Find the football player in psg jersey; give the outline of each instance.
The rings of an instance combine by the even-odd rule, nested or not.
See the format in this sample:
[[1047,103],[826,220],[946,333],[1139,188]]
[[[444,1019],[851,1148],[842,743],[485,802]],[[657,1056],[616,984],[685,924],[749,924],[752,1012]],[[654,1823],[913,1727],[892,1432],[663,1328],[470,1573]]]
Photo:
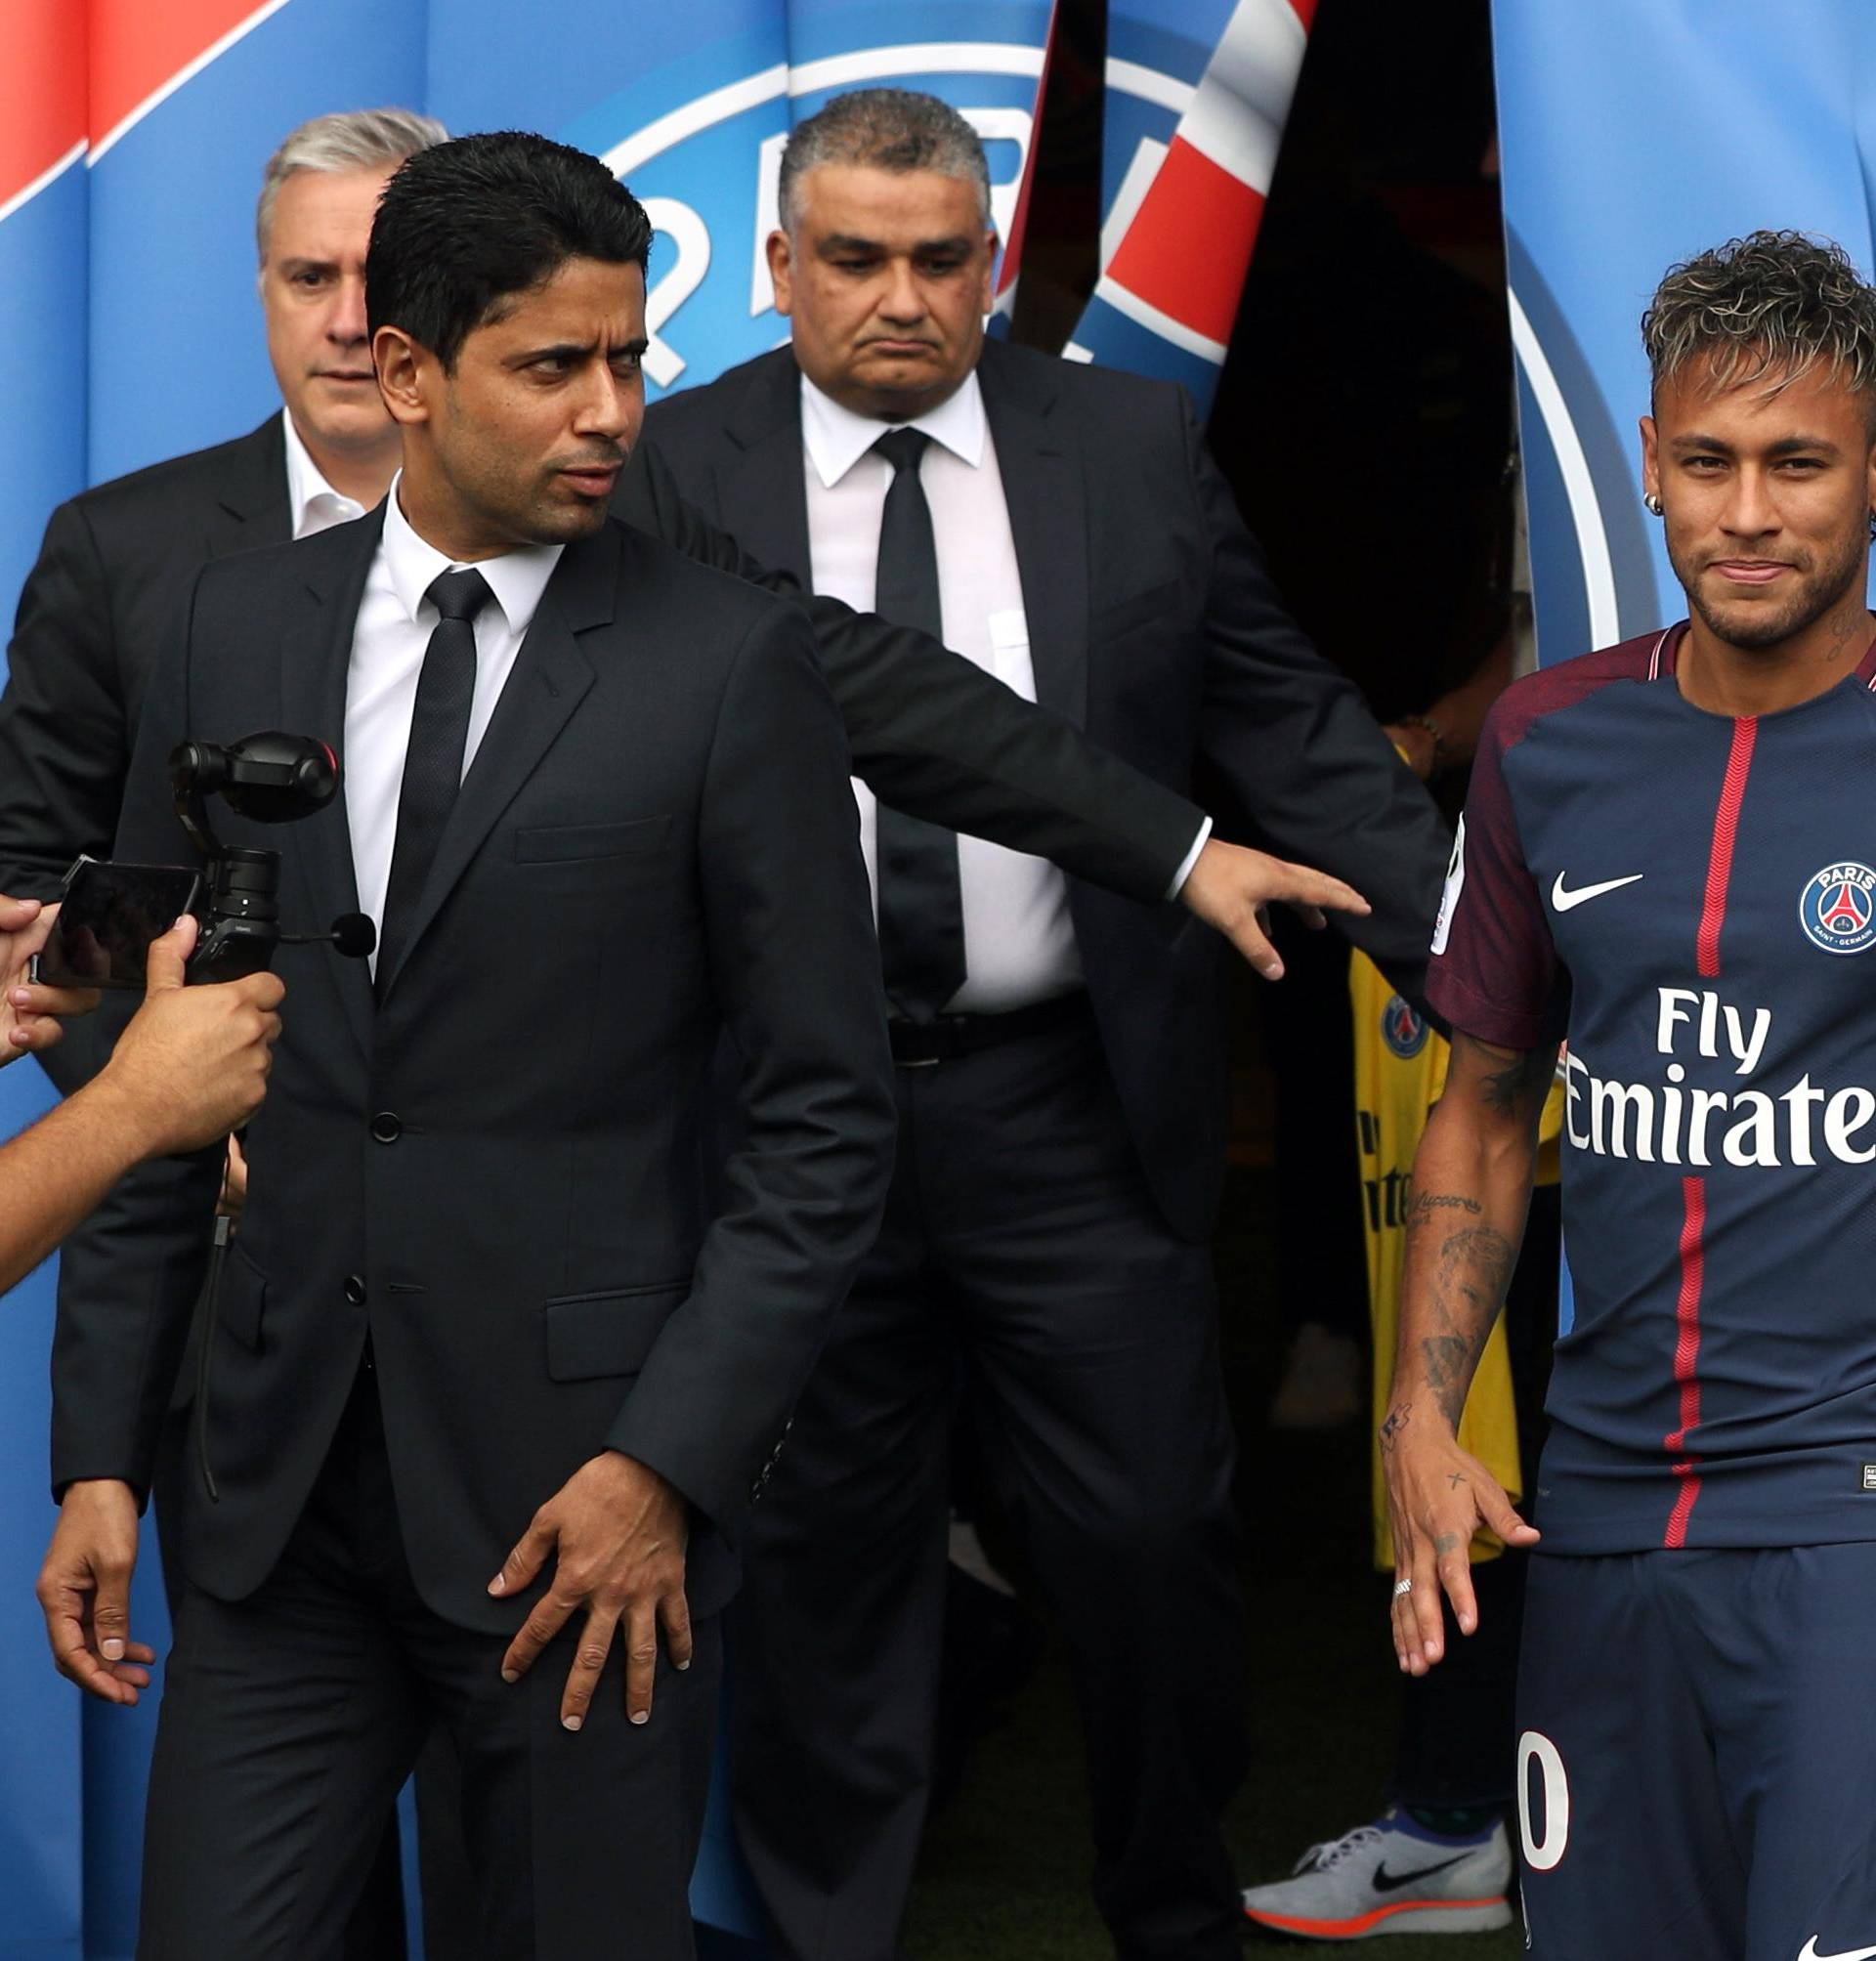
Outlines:
[[[1421,1675],[1445,1652],[1444,1597],[1462,1634],[1477,1625],[1465,1550],[1479,1522],[1535,1551],[1524,1615],[1518,1762],[1528,1945],[1547,1961],[1837,1961],[1876,1955],[1876,629],[1866,606],[1876,456],[1876,297],[1835,245],[1761,232],[1672,270],[1643,320],[1653,408],[1641,424],[1645,491],[1690,607],[1688,620],[1531,675],[1502,696],[1485,727],[1433,946],[1430,997],[1455,1029],[1451,1077],[1418,1155],[1395,1383],[1384,1432],[1399,1561],[1392,1629],[1401,1667]],[[1453,1432],[1522,1232],[1540,1108],[1562,1044],[1568,1092],[1563,1216],[1575,1307],[1558,1343],[1532,1529]]]

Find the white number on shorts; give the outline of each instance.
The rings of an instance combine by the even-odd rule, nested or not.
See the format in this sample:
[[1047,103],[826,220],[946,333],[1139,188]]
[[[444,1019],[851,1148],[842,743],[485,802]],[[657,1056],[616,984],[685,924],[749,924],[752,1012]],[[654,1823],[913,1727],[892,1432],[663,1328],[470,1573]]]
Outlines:
[[[1517,1794],[1522,1851],[1527,1866],[1535,1872],[1549,1872],[1561,1861],[1567,1847],[1570,1819],[1570,1793],[1565,1766],[1556,1745],[1541,1732],[1527,1729],[1520,1737],[1517,1764]],[[1530,1771],[1533,1762],[1540,1768],[1543,1785],[1543,1839],[1539,1841],[1533,1829]]]

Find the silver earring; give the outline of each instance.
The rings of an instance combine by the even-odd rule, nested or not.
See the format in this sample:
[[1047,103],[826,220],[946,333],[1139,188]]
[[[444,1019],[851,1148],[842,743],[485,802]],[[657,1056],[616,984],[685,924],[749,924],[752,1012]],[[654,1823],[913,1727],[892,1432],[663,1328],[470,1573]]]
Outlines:
[[[1653,493],[1646,493],[1642,499],[1644,506],[1654,517],[1659,518],[1664,515],[1664,506],[1659,496]],[[1876,514],[1872,514],[1872,522],[1876,524]]]

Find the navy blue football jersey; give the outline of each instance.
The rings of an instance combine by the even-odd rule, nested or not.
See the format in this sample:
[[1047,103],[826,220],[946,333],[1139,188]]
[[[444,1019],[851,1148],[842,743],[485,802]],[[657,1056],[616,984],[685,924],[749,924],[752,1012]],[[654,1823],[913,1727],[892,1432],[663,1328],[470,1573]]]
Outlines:
[[1563,1218],[1576,1313],[1557,1349],[1536,1513],[1549,1552],[1601,1554],[1664,1547],[1774,1547],[1876,1538],[1876,646],[1855,673],[1819,698],[1780,713],[1734,720],[1684,701],[1674,674],[1684,624],[1533,674],[1506,691],[1486,723],[1433,945],[1429,997],[1458,1031],[1518,1050],[1567,1043]]

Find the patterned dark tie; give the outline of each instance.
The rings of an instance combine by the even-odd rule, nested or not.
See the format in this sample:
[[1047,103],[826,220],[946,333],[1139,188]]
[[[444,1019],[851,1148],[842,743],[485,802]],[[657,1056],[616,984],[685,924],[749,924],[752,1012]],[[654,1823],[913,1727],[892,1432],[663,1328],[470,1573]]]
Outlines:
[[375,977],[380,992],[394,970],[447,822],[459,790],[477,669],[474,618],[492,595],[481,573],[471,569],[443,573],[425,592],[441,616],[428,643],[418,681],[402,782],[396,839],[376,955]]
[[[930,1021],[963,983],[966,970],[957,833],[881,805],[877,809],[876,844],[878,923],[885,986],[892,1007],[914,1021]],[[894,475],[884,503],[878,548],[874,610],[886,620],[943,638],[938,568],[931,520],[918,470],[930,438],[918,429],[903,428],[888,432],[872,447],[893,466]]]

